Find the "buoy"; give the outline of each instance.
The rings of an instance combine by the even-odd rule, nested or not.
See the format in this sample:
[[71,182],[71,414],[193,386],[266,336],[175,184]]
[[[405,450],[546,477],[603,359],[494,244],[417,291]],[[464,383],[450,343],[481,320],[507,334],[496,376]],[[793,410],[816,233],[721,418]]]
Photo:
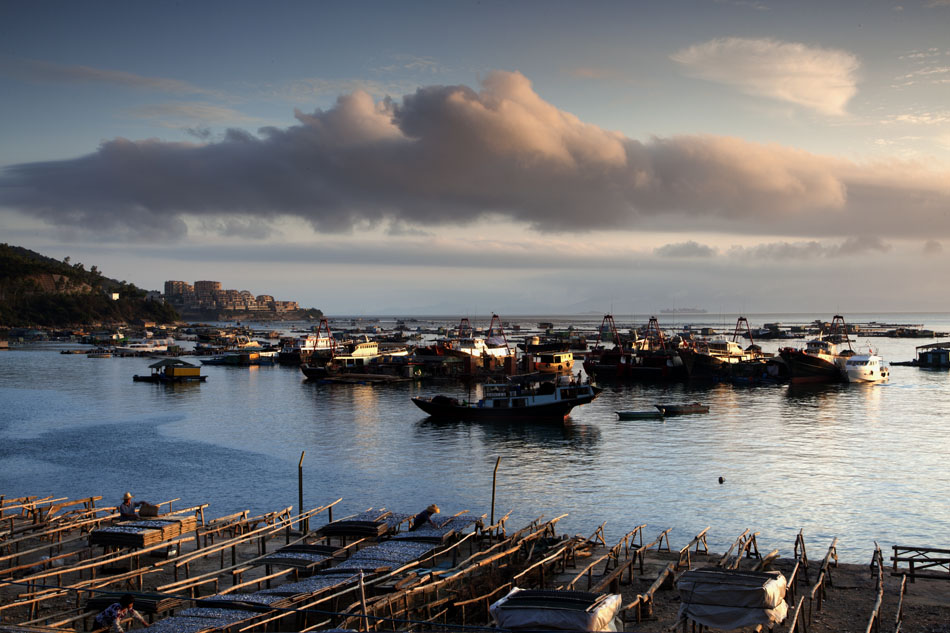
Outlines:
[[723,484],[725,480],[724,477],[720,476],[718,480],[719,482],[719,484]]

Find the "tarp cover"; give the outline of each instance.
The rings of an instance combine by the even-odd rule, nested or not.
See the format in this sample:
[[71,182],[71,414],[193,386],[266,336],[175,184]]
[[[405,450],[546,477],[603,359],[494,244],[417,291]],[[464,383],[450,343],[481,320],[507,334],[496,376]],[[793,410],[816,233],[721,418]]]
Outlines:
[[787,581],[780,572],[747,572],[726,570],[715,568],[686,571],[677,582],[682,604],[678,615],[712,628],[728,630],[761,624],[768,625],[782,622],[787,614],[787,604],[785,600]]
[[[563,606],[559,606],[556,591],[545,592],[544,606],[531,605],[518,606],[518,600],[510,600],[525,590],[514,588],[507,595],[490,606],[490,613],[499,628],[508,629],[585,631],[617,631],[615,619],[622,605],[622,597],[616,594],[603,594],[592,601],[587,609],[581,607],[576,600],[565,600]],[[566,596],[577,592],[564,592]]]

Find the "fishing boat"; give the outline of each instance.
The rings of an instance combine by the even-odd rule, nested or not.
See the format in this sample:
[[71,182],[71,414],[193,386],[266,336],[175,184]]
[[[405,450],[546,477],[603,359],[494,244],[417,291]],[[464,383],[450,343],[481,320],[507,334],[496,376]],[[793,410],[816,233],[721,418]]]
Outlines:
[[779,354],[788,367],[790,382],[794,384],[809,383],[832,383],[845,381],[843,370],[847,358],[853,355],[847,330],[843,316],[834,315],[829,334],[821,332],[818,337],[807,341],[805,349],[781,348]]
[[571,372],[574,364],[574,360],[573,353],[569,351],[560,351],[558,352],[543,352],[536,355],[535,368],[538,372],[559,374]]
[[622,420],[661,419],[665,416],[663,410],[638,410],[636,411],[617,411],[618,419]]
[[601,389],[588,383],[584,384],[576,382],[567,376],[560,376],[554,381],[546,381],[536,385],[524,385],[515,383],[483,384],[483,397],[476,402],[462,401],[443,395],[431,397],[413,397],[412,402],[432,417],[451,420],[492,421],[563,421],[574,407],[590,403],[599,395]]
[[678,351],[680,346],[678,342],[668,339],[660,328],[656,317],[652,316],[641,334],[635,333],[633,341],[623,341],[617,331],[612,315],[605,315],[600,330],[602,335],[601,340],[608,335],[613,338],[613,347],[607,347],[599,342],[587,356],[584,362],[584,368],[587,374],[601,380],[652,381],[667,381],[686,380],[689,375],[689,367]]
[[363,340],[354,342],[344,353],[334,354],[326,363],[302,363],[299,368],[307,378],[320,380],[349,375],[369,376],[374,375],[393,375],[399,373],[402,378],[402,368],[408,366],[408,351],[403,347],[385,350],[380,349],[378,342],[363,335]]
[[114,350],[117,355],[126,355],[124,356],[134,355],[165,354],[168,350],[168,346],[170,339],[150,339],[146,340],[134,342],[125,345],[115,346]]
[[207,377],[201,376],[199,367],[178,359],[164,359],[150,365],[151,373],[147,375],[133,375],[133,382],[168,383],[204,382]]
[[248,366],[267,365],[274,364],[274,356],[265,354],[258,351],[247,351],[231,350],[221,354],[217,354],[207,359],[201,359],[202,365],[213,365],[240,366],[244,367]]
[[281,347],[276,360],[282,364],[299,365],[305,363],[319,364],[320,360],[326,360],[334,354],[336,345],[335,340],[330,332],[327,318],[322,318],[316,332],[288,341]]
[[866,352],[856,354],[846,359],[843,375],[847,382],[856,383],[871,383],[884,382],[889,379],[889,369],[884,363],[884,359],[875,353],[873,349],[868,348]]
[[498,314],[493,314],[486,336],[477,336],[468,318],[462,318],[458,330],[458,338],[440,341],[446,354],[464,357],[484,358],[489,357],[500,360],[515,356],[515,350],[509,346]]
[[[709,339],[698,340],[680,348],[679,353],[684,362],[690,369],[690,378],[716,380],[729,380],[739,364],[748,363],[759,363],[764,367],[766,360],[759,346],[755,345],[747,319],[741,315],[738,320],[731,340],[722,335]],[[738,342],[739,336],[743,334],[743,328],[751,343],[745,350]]]
[[698,402],[694,403],[678,404],[655,404],[656,409],[666,416],[696,414],[709,413],[709,405],[704,405]]

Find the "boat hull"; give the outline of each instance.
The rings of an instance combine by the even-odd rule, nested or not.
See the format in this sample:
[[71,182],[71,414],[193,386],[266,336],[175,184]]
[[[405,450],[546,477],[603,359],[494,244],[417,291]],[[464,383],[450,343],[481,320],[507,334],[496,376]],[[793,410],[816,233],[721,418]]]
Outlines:
[[133,382],[142,382],[168,384],[181,383],[204,382],[208,378],[205,376],[192,376],[170,377],[159,375],[133,375]]
[[593,395],[583,396],[521,408],[498,408],[480,407],[471,403],[460,403],[454,399],[441,396],[432,398],[412,397],[413,403],[429,415],[437,419],[489,422],[562,422],[569,414],[574,407],[589,403],[595,399],[600,391],[594,391]]
[[615,381],[648,382],[683,381],[689,379],[689,367],[684,364],[678,355],[666,354],[648,354],[642,355],[609,353],[599,357],[593,357],[584,361],[583,366],[587,374],[600,380]]
[[787,365],[789,373],[789,381],[794,384],[823,383],[834,383],[843,381],[842,371],[834,361],[815,355],[807,354],[801,350],[789,349],[783,349],[779,353]]
[[657,419],[662,419],[664,416],[664,412],[657,410],[644,410],[642,411],[617,411],[618,419],[623,420]]
[[683,415],[709,413],[709,406],[698,403],[692,403],[690,404],[658,404],[654,405],[662,414],[666,416]]

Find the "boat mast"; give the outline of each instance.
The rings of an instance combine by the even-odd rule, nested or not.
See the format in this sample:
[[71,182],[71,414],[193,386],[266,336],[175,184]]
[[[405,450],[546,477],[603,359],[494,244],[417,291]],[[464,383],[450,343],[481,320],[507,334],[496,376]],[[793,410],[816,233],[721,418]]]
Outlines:
[[[658,341],[659,345],[659,349],[666,349],[666,342],[662,331],[659,326],[657,317],[651,316],[648,322],[646,333],[646,338]],[[651,343],[650,342],[652,348],[652,341]]]
[[834,342],[836,343],[840,342],[840,337],[844,335],[844,340],[847,344],[849,350],[853,351],[848,330],[844,320],[844,317],[840,315],[834,315],[831,327],[831,332]]
[[496,322],[498,323],[497,328],[501,335],[501,337],[504,342],[507,356],[511,356],[511,351],[505,334],[498,315],[493,313],[492,318],[487,333],[487,338],[489,342],[492,337]]
[[335,340],[332,335],[329,328],[328,319],[324,317],[320,321],[317,332],[317,338],[319,343],[322,331],[326,331],[326,336],[329,340],[331,354],[331,358],[336,357],[336,347]]
[[745,329],[750,341],[750,345],[754,344],[753,336],[751,330],[748,320],[743,316],[738,317],[733,337],[733,342],[738,344],[738,338],[740,331],[740,326],[745,323]]
[[606,314],[603,318],[601,325],[598,332],[598,339],[597,346],[599,347],[602,341],[604,329],[605,326],[609,326],[609,329],[613,337],[615,346],[619,349],[622,348],[622,343],[618,332],[615,323],[613,316],[610,314]]

